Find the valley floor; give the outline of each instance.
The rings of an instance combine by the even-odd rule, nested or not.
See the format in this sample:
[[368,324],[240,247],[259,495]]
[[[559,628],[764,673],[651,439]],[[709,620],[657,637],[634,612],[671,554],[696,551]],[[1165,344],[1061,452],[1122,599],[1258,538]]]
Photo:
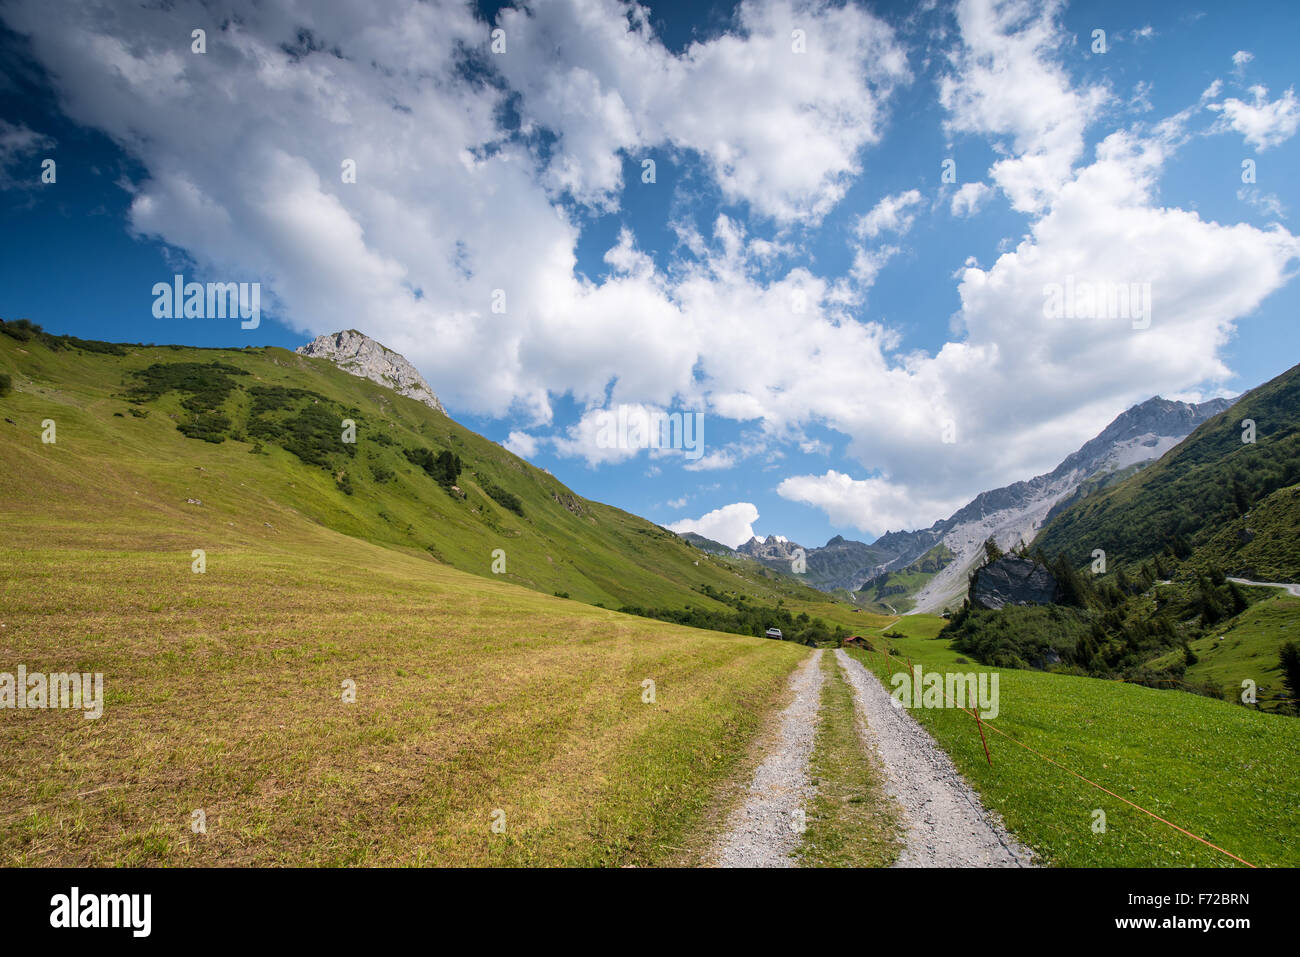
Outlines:
[[[7,711],[0,726],[0,860],[9,865],[138,865],[177,864],[648,865],[677,863],[716,826],[714,863],[749,865],[1024,865],[1031,858],[1064,865],[1296,865],[1300,818],[1294,784],[1300,772],[1294,720],[1183,693],[1050,674],[1002,671],[1001,715],[988,724],[991,768],[969,714],[953,709],[896,710],[882,685],[899,666],[866,651],[815,652],[787,643],[681,628],[544,596],[308,526],[285,522],[257,542],[251,527],[208,549],[206,572],[195,574],[188,542],[75,547],[70,527],[50,533],[7,520],[0,556],[0,656],[33,672],[103,672],[106,705],[99,721],[65,709]],[[930,669],[980,671],[934,639],[942,620],[912,615],[873,632],[873,638]],[[747,765],[759,739],[773,744]],[[1148,811],[1204,840],[1177,832]]]
[[0,549],[0,659],[35,672],[96,671],[104,674],[104,715],[91,721],[75,710],[33,709],[0,713],[0,861],[7,865],[644,865],[664,862],[698,826],[807,650],[787,644],[680,628],[543,596],[319,530],[281,530],[296,546],[208,545],[206,573],[194,574],[189,546],[102,549],[46,546],[11,524]]

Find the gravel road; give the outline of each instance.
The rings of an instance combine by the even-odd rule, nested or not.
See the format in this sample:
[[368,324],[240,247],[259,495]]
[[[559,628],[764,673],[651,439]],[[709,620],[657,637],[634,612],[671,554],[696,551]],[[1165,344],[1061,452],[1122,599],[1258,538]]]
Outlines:
[[948,756],[905,709],[894,706],[892,696],[874,675],[842,650],[835,651],[841,669],[852,688],[859,709],[865,720],[865,744],[875,750],[888,776],[886,790],[901,805],[907,841],[895,867],[1033,867],[1032,854],[1010,835],[995,816],[985,808],[954,766]]
[[1272,587],[1285,589],[1289,595],[1300,597],[1300,584],[1275,582],[1260,582],[1241,578],[1229,577],[1228,580],[1239,584],[1260,587]]
[[801,843],[805,806],[815,791],[810,781],[809,765],[820,715],[821,690],[824,680],[820,665],[822,650],[817,650],[792,673],[790,684],[795,696],[793,702],[779,716],[778,725],[766,747],[766,755],[754,774],[743,803],[728,819],[726,830],[715,846],[711,858],[714,867],[793,867],[798,863],[791,855]]

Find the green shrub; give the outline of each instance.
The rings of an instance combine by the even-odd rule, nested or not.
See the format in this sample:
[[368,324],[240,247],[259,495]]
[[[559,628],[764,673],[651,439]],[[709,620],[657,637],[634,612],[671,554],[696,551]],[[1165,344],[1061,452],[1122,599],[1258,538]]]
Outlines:
[[85,340],[67,335],[63,336],[42,336],[43,340],[52,348],[59,349],[70,347],[92,353],[119,356],[124,356],[128,354],[126,349],[121,344],[94,340]]
[[1282,644],[1280,651],[1280,666],[1282,673],[1283,684],[1289,698],[1292,712],[1300,715],[1300,644],[1293,640]]
[[407,459],[420,467],[431,477],[446,489],[455,485],[463,466],[459,456],[446,450],[440,452],[435,456],[428,448],[408,448],[403,451]]
[[253,400],[247,432],[251,436],[275,443],[308,464],[334,469],[342,457],[355,457],[356,445],[342,442],[341,424],[344,417],[339,406],[320,394],[310,390],[271,386],[267,387],[251,387],[248,391]]
[[0,397],[8,395],[12,392],[12,379],[9,373],[0,373]]
[[195,415],[190,421],[177,424],[177,430],[188,437],[203,440],[214,444],[218,444],[225,441],[226,437],[225,432],[230,426],[230,420],[227,416],[213,412],[204,412]]
[[21,342],[27,342],[43,333],[40,326],[32,323],[25,318],[6,322],[0,319],[0,331]]
[[483,491],[502,506],[523,518],[524,512],[522,502],[518,496],[496,485],[489,480],[476,473],[476,477]]
[[169,392],[175,391],[186,395],[181,404],[186,410],[197,415],[218,410],[237,386],[231,376],[249,374],[243,370],[225,363],[180,362],[176,363],[157,363],[132,373],[139,382],[127,392],[132,401],[144,401],[156,399]]

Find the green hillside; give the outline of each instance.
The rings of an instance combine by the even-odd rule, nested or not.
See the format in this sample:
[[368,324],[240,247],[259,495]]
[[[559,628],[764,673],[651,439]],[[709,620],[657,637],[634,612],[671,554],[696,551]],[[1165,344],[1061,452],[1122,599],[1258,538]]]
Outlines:
[[[37,471],[19,473],[23,488],[9,490],[36,506],[42,482],[73,484],[95,477],[128,486],[155,485],[168,503],[197,500],[197,511],[236,507],[250,518],[285,509],[344,534],[472,572],[590,604],[724,611],[730,606],[702,595],[702,587],[767,606],[832,607],[826,596],[785,575],[762,573],[741,560],[704,554],[664,529],[616,508],[583,499],[550,475],[423,404],[340,370],[331,363],[276,348],[214,349],[88,343],[36,333],[10,323],[0,327],[0,374],[9,376],[11,392],[0,403],[8,423],[0,436],[6,456],[19,456]],[[56,422],[56,444],[44,445],[40,438],[44,420]],[[344,442],[344,420],[355,422],[355,443]]]
[[1196,550],[1190,560],[1191,565],[1201,568],[1219,567],[1237,576],[1259,581],[1298,581],[1300,538],[1300,484],[1278,489],[1252,504],[1249,512],[1226,523]]
[[[1166,553],[1139,564],[1109,568],[1103,575],[1075,571],[1062,556],[1049,564],[1063,590],[1054,604],[1008,605],[992,611],[966,603],[941,632],[952,648],[986,665],[1080,675],[1190,692],[1261,710],[1294,715],[1297,711],[1282,693],[1280,646],[1300,633],[1300,600],[1279,596],[1279,589],[1231,582],[1212,562],[1208,571],[1195,566],[1203,551],[1198,549],[1185,563]],[[1257,701],[1240,700],[1244,680],[1253,681],[1259,692]],[[1036,560],[1048,564],[1041,552]]]
[[[1226,700],[1238,701],[1243,690],[1242,681],[1248,679],[1255,682],[1258,708],[1265,711],[1297,711],[1284,706],[1289,703],[1279,659],[1279,648],[1284,642],[1300,640],[1300,599],[1275,591],[1272,595],[1204,636],[1188,643],[1196,662],[1185,667],[1182,684],[1207,685],[1219,691]],[[1179,650],[1151,662],[1152,668],[1166,668],[1183,663],[1183,654]]]
[[[1089,562],[1094,549],[1104,549],[1111,564],[1135,563],[1172,548],[1184,558],[1197,546],[1206,545],[1279,490],[1300,482],[1300,366],[1249,392],[1225,412],[1203,423],[1172,451],[1128,479],[1088,496],[1052,519],[1037,536],[1034,545],[1052,557],[1063,552],[1077,568]],[[1300,580],[1300,549],[1294,524],[1247,552],[1247,536],[1239,536],[1238,547],[1220,537],[1213,552],[1227,574],[1244,573],[1254,560],[1263,558],[1270,573],[1291,581]],[[1243,442],[1243,420],[1254,421],[1255,442]],[[1273,516],[1278,503],[1271,504],[1268,512]]]
[[[52,342],[1,334],[0,474],[0,671],[102,673],[105,706],[98,721],[66,709],[11,710],[0,725],[0,863],[7,865],[607,865],[664,863],[712,818],[720,785],[736,773],[806,650],[792,643],[680,627],[552,596],[557,590],[611,603],[635,596],[728,609],[692,589],[701,584],[807,609],[797,585],[722,567],[649,523],[574,496],[559,482],[425,407],[322,363],[279,350],[215,351]],[[458,495],[404,455],[411,448],[459,456]],[[353,452],[320,441],[344,411],[358,423]],[[492,575],[490,551],[507,552],[508,573]]]

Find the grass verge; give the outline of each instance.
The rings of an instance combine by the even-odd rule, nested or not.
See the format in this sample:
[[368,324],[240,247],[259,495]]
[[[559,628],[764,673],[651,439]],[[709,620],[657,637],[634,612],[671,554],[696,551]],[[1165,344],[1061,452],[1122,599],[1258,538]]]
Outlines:
[[901,848],[897,809],[884,790],[882,772],[860,735],[858,716],[851,689],[831,652],[825,653],[821,663],[825,678],[821,702],[821,721],[816,737],[810,772],[818,791],[807,811],[806,829],[799,852],[801,867],[881,867],[891,865]]

